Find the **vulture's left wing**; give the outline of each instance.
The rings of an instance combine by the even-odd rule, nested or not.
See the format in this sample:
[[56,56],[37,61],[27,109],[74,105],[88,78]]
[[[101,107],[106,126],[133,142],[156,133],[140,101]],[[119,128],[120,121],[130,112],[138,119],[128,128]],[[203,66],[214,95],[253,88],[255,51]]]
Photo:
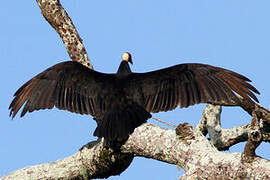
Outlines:
[[172,110],[178,106],[181,107],[188,107],[188,106],[200,103],[210,103],[224,105],[231,105],[240,104],[239,100],[234,93],[236,93],[252,102],[251,98],[258,102],[258,100],[253,92],[259,94],[258,90],[250,84],[249,85],[250,80],[242,75],[225,69],[203,64],[181,64],[175,66],[155,71],[144,73],[133,73],[128,78],[127,91],[132,98],[144,106],[148,112],[155,112]]
[[30,112],[41,109],[50,109],[55,106],[60,109],[82,114],[90,114],[96,117],[97,116],[102,115],[108,102],[107,98],[114,88],[114,75],[102,73],[92,70],[76,62],[69,61],[57,64],[49,68],[36,76],[27,82],[14,94],[14,98],[9,107],[12,118],[16,115],[20,108],[25,104],[21,114],[21,118],[26,112]]

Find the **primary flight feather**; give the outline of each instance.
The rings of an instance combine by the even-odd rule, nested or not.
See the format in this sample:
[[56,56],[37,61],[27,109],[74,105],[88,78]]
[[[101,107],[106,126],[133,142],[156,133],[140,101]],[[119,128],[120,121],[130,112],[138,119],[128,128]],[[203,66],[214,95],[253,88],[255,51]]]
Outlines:
[[244,98],[251,102],[253,98],[257,103],[258,101],[254,93],[259,94],[258,90],[253,86],[249,84],[250,80],[244,76],[229,70],[204,64],[200,64],[190,63],[177,65],[155,71],[144,73],[132,73],[128,63],[133,63],[130,53],[124,53],[122,57],[122,61],[116,74],[107,74],[98,72],[90,69],[84,66],[79,63],[70,61],[57,64],[47,69],[30,80],[17,90],[9,107],[10,111],[10,116],[15,117],[21,107],[25,104],[21,114],[21,118],[25,113],[43,109],[52,109],[54,106],[60,109],[82,114],[90,114],[97,120],[98,125],[94,133],[95,136],[102,137],[110,141],[119,141],[127,139],[134,129],[147,121],[151,116],[150,112],[156,112],[172,110],[177,107],[181,108],[200,103],[208,103],[224,105],[239,105],[241,104],[235,93],[239,94]]

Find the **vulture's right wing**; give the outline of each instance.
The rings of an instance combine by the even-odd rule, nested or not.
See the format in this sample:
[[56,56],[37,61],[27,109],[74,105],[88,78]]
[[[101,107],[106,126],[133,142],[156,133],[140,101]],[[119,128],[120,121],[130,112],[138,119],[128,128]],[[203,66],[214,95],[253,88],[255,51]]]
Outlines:
[[142,103],[148,112],[155,112],[172,110],[177,107],[188,107],[188,106],[200,103],[210,103],[224,105],[239,105],[239,100],[234,93],[237,93],[252,102],[251,98],[258,102],[258,100],[253,92],[259,94],[258,90],[250,84],[249,85],[250,80],[242,75],[225,69],[203,64],[189,64],[182,64],[159,70],[145,73],[134,73],[129,76],[126,90],[130,97],[132,97],[134,101]]
[[42,109],[50,109],[55,106],[60,109],[82,114],[90,114],[94,116],[98,115],[105,111],[106,98],[113,89],[114,76],[110,74],[99,73],[99,72],[92,70],[76,62],[69,61],[57,64],[49,68],[36,76],[27,82],[14,94],[14,98],[9,107],[10,111],[10,115],[13,119],[24,103],[26,103],[21,113],[21,117],[25,115],[26,112],[30,112]]

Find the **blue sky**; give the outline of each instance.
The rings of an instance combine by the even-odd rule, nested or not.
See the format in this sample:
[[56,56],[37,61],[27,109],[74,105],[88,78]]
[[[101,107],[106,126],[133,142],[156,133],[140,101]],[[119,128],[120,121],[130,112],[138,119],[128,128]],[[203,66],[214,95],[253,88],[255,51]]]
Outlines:
[[[94,68],[99,71],[111,73],[116,71],[120,62],[121,54],[126,51],[132,52],[134,64],[131,68],[133,71],[144,72],[186,62],[192,62],[205,63],[230,69],[240,73],[252,79],[253,83],[261,93],[259,97],[260,103],[266,107],[270,107],[270,89],[269,76],[270,54],[270,20],[270,1],[263,0],[259,1],[245,0],[234,1],[230,0],[211,1],[207,0],[202,1],[188,0],[181,1],[173,0],[168,2],[152,0],[144,1],[126,1],[122,0],[109,2],[95,1],[61,1],[71,17],[83,41]],[[37,74],[49,67],[59,62],[69,60],[66,50],[60,38],[41,15],[40,10],[35,1],[1,1],[0,6],[0,16],[2,23],[0,30],[1,34],[0,53],[0,81],[1,87],[0,118],[0,177],[10,172],[23,167],[57,160],[73,154],[83,145],[95,139],[92,135],[96,125],[91,116],[84,116],[56,109],[39,111],[28,114],[22,118],[17,117],[12,121],[9,115],[8,107],[16,90],[24,83]],[[109,178],[113,179],[177,179],[183,172],[175,166],[149,159],[141,158],[135,158],[130,167],[119,176]],[[198,105],[185,109],[178,109],[171,112],[154,114],[154,116],[175,124],[186,122],[196,125],[201,116],[203,105]],[[229,128],[248,123],[251,119],[241,108],[223,108],[222,119],[222,127]],[[269,150],[270,145],[263,143],[257,150],[258,155],[270,158]],[[228,152],[242,152],[244,143],[231,148]],[[169,128],[150,119],[149,122]]]

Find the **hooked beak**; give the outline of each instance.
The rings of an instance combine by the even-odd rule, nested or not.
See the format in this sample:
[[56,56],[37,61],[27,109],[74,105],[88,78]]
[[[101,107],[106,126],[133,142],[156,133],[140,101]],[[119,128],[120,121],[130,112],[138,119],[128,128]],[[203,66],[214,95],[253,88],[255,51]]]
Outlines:
[[127,61],[129,62],[133,65],[132,57],[130,56],[129,60]]

